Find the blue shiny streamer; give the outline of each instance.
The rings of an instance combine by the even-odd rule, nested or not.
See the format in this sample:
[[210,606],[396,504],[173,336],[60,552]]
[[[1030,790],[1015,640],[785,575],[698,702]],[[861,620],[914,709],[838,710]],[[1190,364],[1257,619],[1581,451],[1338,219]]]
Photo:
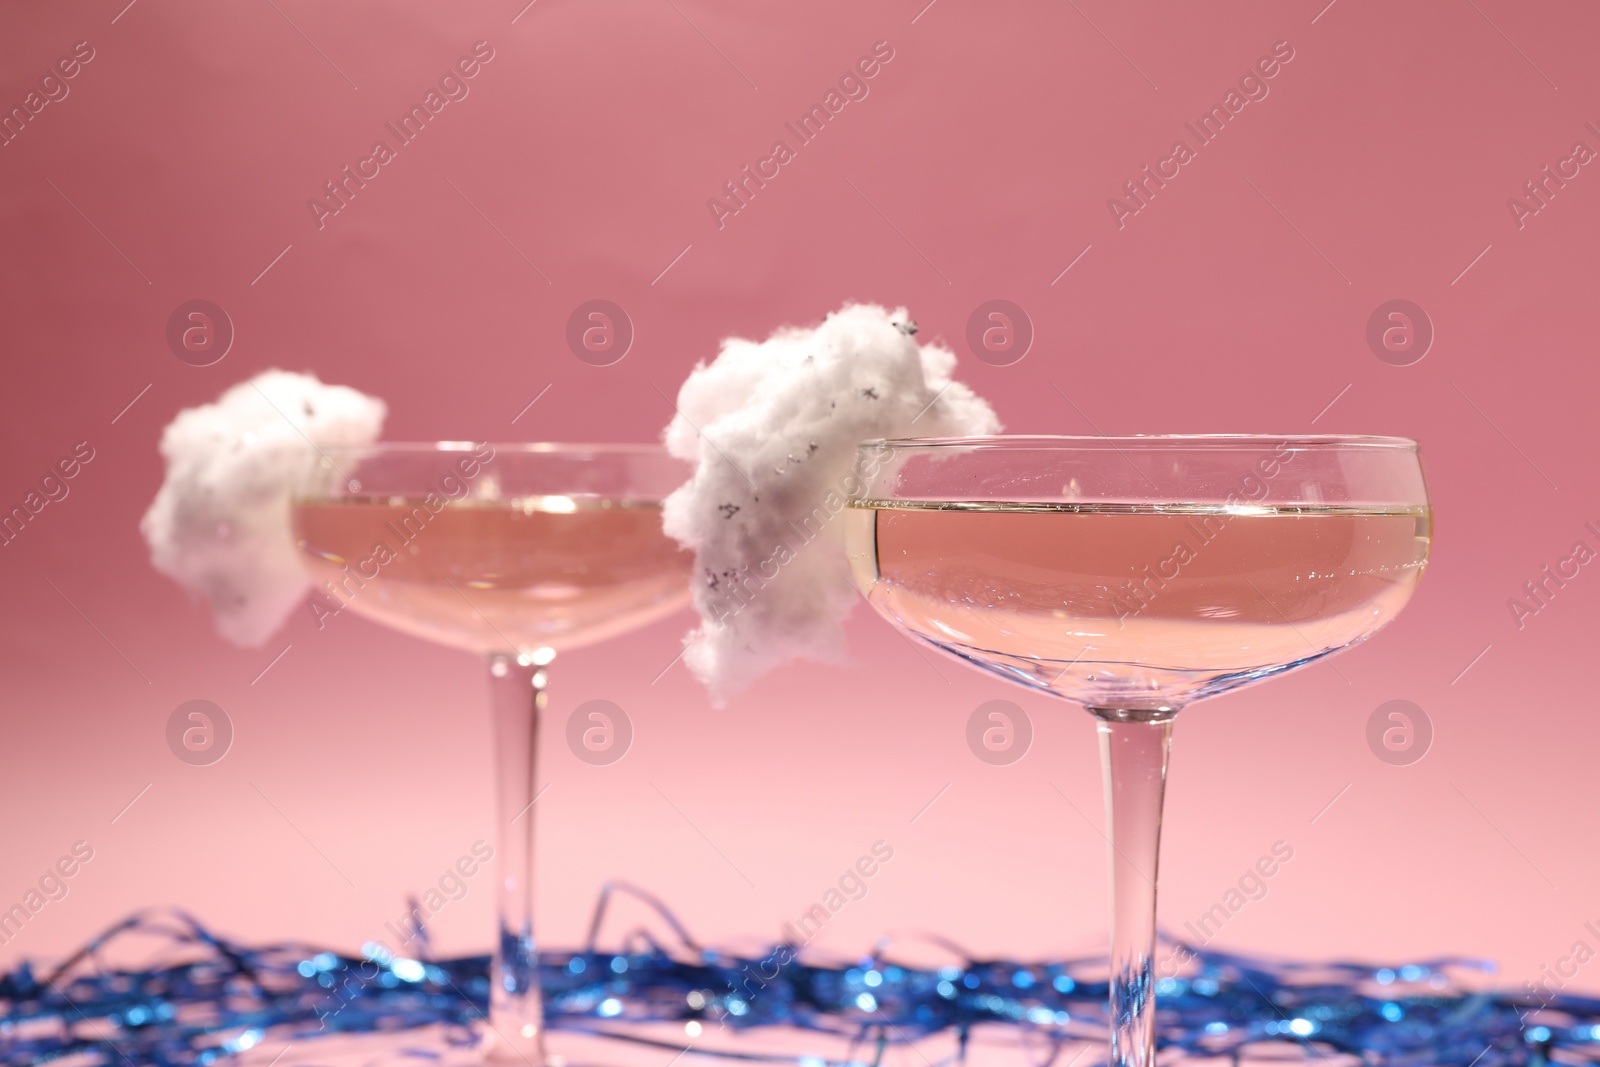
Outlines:
[[[584,949],[543,953],[541,971],[549,1027],[679,1049],[638,1032],[646,1024],[698,1022],[739,1032],[786,1026],[849,1040],[852,1060],[761,1053],[757,1034],[732,1050],[695,1047],[699,1055],[817,1067],[867,1067],[880,1061],[885,1048],[950,1031],[959,1059],[975,1026],[1006,1027],[1044,1049],[1039,1064],[1077,1041],[1103,1043],[1107,1025],[1103,958],[1038,962],[977,958],[932,970],[899,965],[887,956],[887,944],[852,964],[830,965],[798,958],[791,944],[752,958],[701,947],[659,901],[628,886],[605,887]],[[488,998],[487,957],[429,960],[423,935],[418,959],[396,956],[374,943],[354,957],[292,943],[249,947],[217,936],[183,913],[159,908],[127,917],[42,977],[26,962],[0,978],[0,1065],[33,1065],[71,1056],[76,1064],[209,1065],[258,1044],[271,1032],[274,1041],[441,1026],[447,1041],[464,1046],[476,1042]],[[1196,1056],[1270,1055],[1269,1043],[1298,1047],[1309,1060],[1344,1052],[1373,1067],[1511,1067],[1600,1063],[1600,999],[1541,991],[1487,992],[1461,988],[1458,975],[1489,968],[1472,960],[1443,959],[1390,968],[1350,962],[1314,963],[1272,961],[1168,942],[1181,973],[1157,981],[1159,1045]],[[606,907],[617,890],[633,893],[655,908],[677,940],[668,947],[643,930],[630,934],[614,952],[596,945]],[[164,941],[171,961],[136,972],[102,968],[97,959],[114,941],[135,935]]]

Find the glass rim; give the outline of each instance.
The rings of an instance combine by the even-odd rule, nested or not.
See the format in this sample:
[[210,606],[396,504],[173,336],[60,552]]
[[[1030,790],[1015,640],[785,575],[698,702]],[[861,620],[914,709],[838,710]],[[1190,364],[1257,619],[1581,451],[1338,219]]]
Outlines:
[[1289,445],[1297,450],[1321,448],[1361,448],[1416,452],[1420,445],[1414,440],[1396,436],[1311,434],[1134,434],[1130,435],[986,435],[915,438],[880,438],[861,442],[857,450],[975,448],[1000,451],[1053,450],[1065,451],[1133,448],[1142,449],[1256,449],[1269,445]]
[[663,444],[543,442],[524,442],[504,443],[489,441],[380,441],[364,445],[341,445],[319,446],[318,451],[324,455],[354,456],[413,455],[472,453],[483,447],[490,447],[495,454],[571,456],[594,455],[624,455],[671,456]]

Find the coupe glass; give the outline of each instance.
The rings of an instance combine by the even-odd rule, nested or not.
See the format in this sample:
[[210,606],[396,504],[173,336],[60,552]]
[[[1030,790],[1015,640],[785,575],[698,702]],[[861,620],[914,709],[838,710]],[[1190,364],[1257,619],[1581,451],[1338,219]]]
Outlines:
[[1369,636],[1399,613],[1421,578],[1429,547],[1431,518],[1414,441],[1380,437],[1244,436],[1022,437],[1002,436],[872,442],[861,446],[847,532],[852,576],[873,607],[903,632],[1002,678],[1082,704],[1096,717],[1104,778],[1112,904],[1110,976],[1111,1062],[1119,1067],[1150,1067],[1154,1060],[1154,957],[1158,847],[1172,720],[1190,702],[1310,663]]
[[[547,667],[558,652],[599,641],[654,621],[688,604],[692,556],[662,532],[661,501],[690,476],[690,467],[652,446],[541,444],[495,445],[445,442],[387,444],[325,451],[316,470],[298,489],[291,509],[295,536],[318,590],[319,613],[351,610],[406,633],[480,654],[487,663],[497,784],[497,862],[499,927],[491,973],[488,1049],[490,1058],[544,1065],[543,1020],[533,928],[533,839],[539,716],[546,702]],[[597,724],[602,739],[611,724]]]

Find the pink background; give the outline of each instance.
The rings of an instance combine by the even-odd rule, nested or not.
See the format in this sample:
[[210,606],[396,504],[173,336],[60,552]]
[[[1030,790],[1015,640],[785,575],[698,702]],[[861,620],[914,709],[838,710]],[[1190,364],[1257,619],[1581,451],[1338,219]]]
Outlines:
[[[1419,438],[1437,511],[1436,556],[1418,597],[1391,631],[1347,656],[1185,712],[1177,728],[1162,883],[1165,925],[1196,918],[1280,838],[1295,856],[1217,944],[1301,956],[1493,955],[1517,984],[1566,954],[1600,910],[1589,798],[1599,729],[1579,666],[1593,655],[1600,576],[1586,568],[1519,631],[1506,602],[1597,521],[1594,346],[1599,177],[1585,167],[1519,230],[1506,202],[1600,121],[1599,17],[1584,3],[1456,3],[1010,4],[914,0],[749,5],[693,0],[423,3],[97,1],[8,5],[0,17],[0,101],[8,109],[81,39],[96,55],[0,156],[0,322],[4,322],[2,505],[8,509],[81,440],[96,457],[0,556],[5,841],[0,903],[9,907],[77,839],[96,855],[0,957],[57,955],[138,905],[177,902],[230,935],[360,944],[492,828],[481,666],[347,615],[319,633],[304,612],[262,650],[240,651],[215,638],[205,613],[150,567],[136,524],[162,477],[155,442],[173,413],[269,366],[308,370],[388,399],[390,439],[652,440],[672,413],[664,395],[724,336],[814,320],[849,298],[908,305],[926,333],[963,352],[962,378],[992,399],[1012,432],[1366,432]],[[1097,759],[1088,716],[940,660],[936,671],[864,609],[850,623],[854,666],[783,670],[720,712],[673,658],[686,617],[556,661],[540,817],[540,918],[547,943],[575,944],[600,883],[620,875],[660,893],[706,941],[768,940],[881,838],[896,857],[827,928],[821,947],[859,952],[880,932],[940,931],[980,951],[1041,955],[1102,945],[1106,906]],[[480,39],[495,51],[469,88],[320,231],[305,204]],[[895,50],[869,89],[719,230],[705,203],[880,40]],[[1283,39],[1295,55],[1217,139],[1119,230],[1106,202]],[[559,740],[570,709],[600,696],[626,708],[638,733],[631,753],[609,768],[581,764]],[[1010,768],[980,764],[963,741],[968,714],[996,696],[1024,705],[1037,727],[1031,752]],[[196,369],[167,350],[164,325],[176,305],[197,297],[226,308],[238,337],[221,363]],[[220,764],[191,768],[166,749],[166,717],[195,697],[226,708],[238,735]],[[568,314],[594,297],[625,307],[638,337],[621,363],[594,368],[565,347]],[[1024,307],[1037,337],[1020,363],[989,367],[966,352],[967,316],[992,297]],[[1366,748],[1367,717],[1387,699],[1416,701],[1437,733],[1421,763],[1388,767]],[[1367,348],[1368,315],[1395,297],[1425,308],[1437,337],[1421,363],[1391,367]],[[435,920],[442,951],[486,950],[492,898],[481,879]]]

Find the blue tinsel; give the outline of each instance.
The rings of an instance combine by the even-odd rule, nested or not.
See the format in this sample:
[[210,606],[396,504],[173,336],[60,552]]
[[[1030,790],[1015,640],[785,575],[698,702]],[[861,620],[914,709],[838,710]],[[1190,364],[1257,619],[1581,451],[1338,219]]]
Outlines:
[[[376,944],[355,958],[295,944],[246,947],[215,936],[182,912],[139,913],[114,926],[42,978],[25,963],[0,979],[0,1064],[21,1067],[71,1055],[84,1064],[205,1065],[258,1044],[271,1029],[275,1040],[443,1025],[452,1042],[473,1043],[487,1000],[487,958],[420,960],[392,956]],[[666,948],[646,933],[634,934],[615,952],[598,951],[594,934],[611,891],[608,886],[584,950],[544,952],[541,967],[549,1026],[638,1042],[640,1024],[698,1021],[739,1031],[782,1025],[845,1038],[877,1050],[949,1030],[961,1040],[980,1024],[1026,1029],[1054,1047],[1105,1039],[1106,995],[1103,959],[1038,962],[980,959],[934,970],[899,966],[878,952],[845,967],[793,961],[784,945],[756,958],[700,948],[664,909],[660,910],[682,944]],[[1388,968],[1352,963],[1273,962],[1201,949],[1184,951],[1183,973],[1158,983],[1160,1046],[1199,1056],[1236,1055],[1265,1041],[1298,1044],[1307,1056],[1347,1053],[1374,1067],[1499,1067],[1600,1061],[1600,1000],[1587,997],[1462,991],[1449,978],[1457,968],[1483,969],[1471,961],[1441,960]],[[109,941],[134,933],[164,937],[173,947],[172,962],[140,971],[103,970],[94,961]],[[800,1058],[741,1049],[739,1058],[799,1064]],[[806,1056],[808,1067],[833,1062]]]

